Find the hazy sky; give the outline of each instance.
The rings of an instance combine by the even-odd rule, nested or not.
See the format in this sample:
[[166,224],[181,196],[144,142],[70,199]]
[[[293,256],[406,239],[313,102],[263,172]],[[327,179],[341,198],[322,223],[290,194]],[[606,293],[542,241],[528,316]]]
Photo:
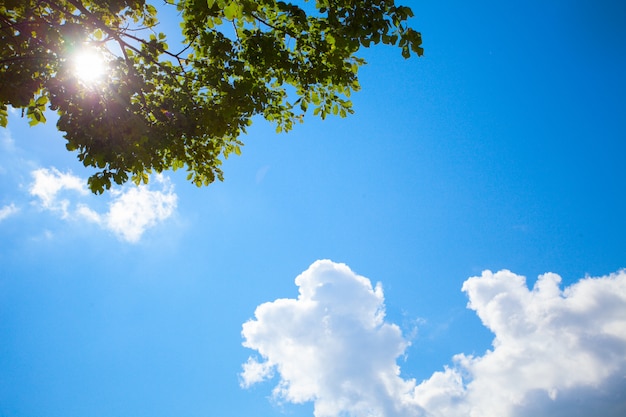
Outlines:
[[211,416],[550,417],[624,416],[626,410],[626,182],[626,5],[618,1],[573,1],[479,2],[405,0],[417,15],[411,22],[423,34],[425,57],[404,60],[397,49],[382,47],[361,51],[369,64],[360,71],[362,91],[353,96],[356,114],[346,119],[308,120],[287,135],[275,135],[273,126],[257,119],[244,140],[243,154],[224,163],[226,180],[201,189],[186,182],[184,171],[154,176],[148,187],[127,186],[96,197],[85,189],[89,173],[66,148],[53,123],[32,128],[14,111],[7,129],[0,130],[0,415],[10,417],[207,417]]

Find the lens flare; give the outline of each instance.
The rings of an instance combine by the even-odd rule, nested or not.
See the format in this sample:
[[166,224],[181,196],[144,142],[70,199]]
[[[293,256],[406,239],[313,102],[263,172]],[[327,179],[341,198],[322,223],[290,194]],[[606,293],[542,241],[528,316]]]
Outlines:
[[86,84],[91,84],[96,82],[102,78],[106,71],[106,62],[102,54],[95,50],[86,49],[76,53],[73,59],[74,71],[77,78]]

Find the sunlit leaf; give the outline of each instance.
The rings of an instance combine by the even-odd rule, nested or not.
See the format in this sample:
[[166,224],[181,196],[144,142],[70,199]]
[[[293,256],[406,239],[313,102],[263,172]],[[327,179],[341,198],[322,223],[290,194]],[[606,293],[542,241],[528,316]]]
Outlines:
[[[147,183],[150,172],[187,167],[188,180],[199,186],[223,179],[222,162],[228,155],[241,153],[241,136],[258,115],[275,124],[277,132],[286,132],[302,121],[312,103],[312,114],[323,119],[330,114],[345,117],[353,111],[347,97],[359,89],[358,70],[366,62],[356,55],[359,49],[380,42],[399,46],[403,56],[423,55],[421,35],[406,25],[413,13],[408,7],[395,6],[393,0],[339,0],[314,2],[294,1],[206,0],[161,2],[138,0],[115,0],[104,2],[93,0],[11,0],[0,3],[0,82],[0,126],[7,126],[9,105],[22,110],[31,125],[46,122],[44,112],[49,108],[59,115],[57,126],[64,136],[67,147],[84,165],[97,169],[88,182],[94,193],[102,193],[114,183]],[[180,18],[184,46],[171,49],[166,42],[169,34],[155,31],[158,20],[156,7],[173,7]],[[90,48],[101,50],[102,66],[80,52]]]

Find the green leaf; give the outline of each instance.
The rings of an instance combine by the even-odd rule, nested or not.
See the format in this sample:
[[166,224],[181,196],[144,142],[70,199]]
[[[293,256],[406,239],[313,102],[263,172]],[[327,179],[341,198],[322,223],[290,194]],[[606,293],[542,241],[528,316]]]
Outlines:
[[241,7],[239,3],[236,1],[232,1],[223,9],[224,17],[228,20],[233,20],[241,17],[242,13]]
[[[97,171],[90,179],[89,187],[95,194],[128,181],[147,183],[151,171],[186,168],[189,180],[199,186],[223,179],[223,173],[219,168],[228,154],[241,154],[240,136],[259,115],[276,125],[277,132],[288,132],[312,106],[313,114],[323,119],[330,114],[344,117],[354,112],[346,98],[359,89],[358,70],[366,62],[356,55],[359,48],[381,42],[399,47],[404,57],[423,54],[421,35],[405,23],[413,12],[408,8],[395,6],[392,0],[316,0],[315,5],[297,6],[305,2],[268,0],[258,1],[246,0],[166,1],[161,7],[175,7],[182,33],[158,33],[153,29],[158,20],[155,7],[145,0],[61,1],[8,0],[0,6],[4,30],[0,31],[0,47],[18,64],[5,67],[0,84],[0,126],[8,126],[8,105],[22,110],[31,125],[45,122],[45,112],[48,107],[58,114],[57,128],[63,133],[68,151],[76,152],[78,159]],[[103,49],[108,61],[108,70],[95,85],[76,80],[71,67],[70,54],[86,40]],[[39,21],[46,21],[46,30],[35,29],[18,33],[17,28]],[[165,40],[182,36],[185,47],[169,47]],[[127,46],[123,49],[103,41],[111,36]],[[141,26],[153,28],[145,31],[129,30]],[[80,3],[84,9],[70,6]]]
[[313,104],[315,105],[319,105],[321,102],[319,94],[317,92],[313,92],[310,97]]
[[4,106],[0,106],[0,127],[7,127],[8,121],[8,114],[7,107],[3,105]]
[[41,96],[36,99],[35,104],[35,105],[39,107],[45,106],[48,102],[48,97],[44,95]]

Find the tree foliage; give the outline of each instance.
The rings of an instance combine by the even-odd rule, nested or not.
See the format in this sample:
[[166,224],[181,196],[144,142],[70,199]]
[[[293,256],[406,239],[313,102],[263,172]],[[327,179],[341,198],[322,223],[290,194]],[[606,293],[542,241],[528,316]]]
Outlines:
[[[240,137],[257,114],[276,124],[277,131],[287,131],[309,111],[322,118],[332,114],[344,117],[352,112],[350,94],[359,89],[357,73],[364,60],[355,55],[360,48],[380,43],[399,46],[404,57],[422,54],[421,35],[405,24],[413,14],[410,8],[395,5],[393,0],[305,0],[290,2],[271,0],[167,0],[158,6],[175,9],[180,16],[183,41],[178,48],[169,47],[166,33],[160,32],[156,6],[143,0],[0,0],[0,125],[7,126],[8,105],[21,110],[33,125],[45,121],[44,111],[48,108],[59,113],[57,128],[64,133],[67,149],[76,152],[84,165],[97,169],[88,181],[91,190],[100,194],[114,183],[122,184],[130,179],[137,183],[148,182],[148,173],[181,168],[188,169],[188,179],[201,186],[223,178],[221,159],[240,152]],[[106,75],[92,83],[81,82],[74,70],[74,57],[83,49],[95,49],[106,59]]]

